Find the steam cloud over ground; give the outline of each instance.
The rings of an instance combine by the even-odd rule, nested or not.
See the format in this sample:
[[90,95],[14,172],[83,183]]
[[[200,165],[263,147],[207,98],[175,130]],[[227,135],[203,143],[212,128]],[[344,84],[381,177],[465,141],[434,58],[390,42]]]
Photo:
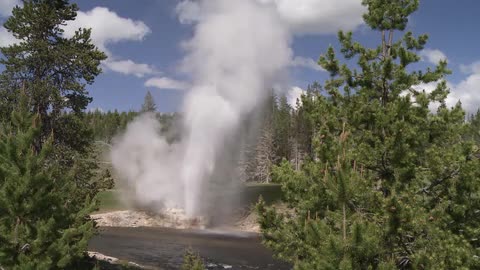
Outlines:
[[[164,207],[183,208],[188,216],[192,217],[206,214],[236,192],[229,193],[239,147],[241,133],[240,126],[248,116],[252,114],[266,98],[275,81],[284,77],[292,56],[290,45],[291,38],[288,30],[273,7],[254,0],[231,1],[225,0],[205,0],[194,6],[201,15],[196,23],[194,36],[183,44],[186,54],[181,69],[191,75],[192,85],[185,98],[182,110],[182,139],[178,142],[169,145],[166,138],[159,133],[160,127],[154,116],[147,114],[141,116],[129,125],[125,133],[118,137],[111,151],[112,163],[123,184],[135,194],[134,198],[137,203],[147,206],[152,206],[160,211]],[[191,11],[180,4],[177,9],[180,18]]]

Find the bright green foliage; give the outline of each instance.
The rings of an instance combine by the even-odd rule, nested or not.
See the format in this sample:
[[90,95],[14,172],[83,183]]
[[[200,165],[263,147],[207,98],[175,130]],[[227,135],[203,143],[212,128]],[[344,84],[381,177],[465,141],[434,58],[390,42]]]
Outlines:
[[155,112],[156,110],[156,105],[154,101],[153,97],[150,92],[151,91],[147,91],[147,94],[145,95],[144,102],[142,105],[141,112],[145,113],[146,112]]
[[[469,128],[460,104],[450,109],[445,106],[445,99],[448,93],[444,77],[449,71],[444,60],[434,68],[423,71],[413,71],[409,65],[419,61],[416,51],[422,50],[427,40],[426,34],[415,38],[411,32],[403,33],[403,37],[395,39],[393,34],[405,29],[408,17],[418,6],[418,1],[412,0],[387,1],[383,0],[362,1],[369,8],[364,20],[372,29],[380,32],[382,44],[375,48],[367,48],[352,40],[352,33],[339,33],[342,54],[349,64],[341,64],[332,47],[320,57],[319,64],[331,74],[320,94],[302,98],[303,110],[312,123],[313,129],[314,160],[303,165],[302,170],[296,171],[286,162],[274,170],[274,179],[281,183],[291,211],[281,214],[261,203],[258,207],[265,243],[274,250],[279,257],[295,264],[297,269],[480,269],[479,251],[480,245],[480,162],[478,158],[478,148],[468,137]],[[431,94],[417,88],[416,84],[438,82],[436,89]],[[436,112],[431,112],[429,106],[435,103],[439,106]]]
[[[95,78],[101,71],[99,62],[107,58],[105,54],[97,49],[91,40],[91,29],[79,29],[70,39],[64,36],[62,26],[76,17],[78,7],[66,0],[23,0],[23,6],[14,8],[11,17],[6,20],[4,28],[22,42],[6,47],[1,47],[0,51],[3,56],[0,61],[5,68],[0,76],[0,96],[2,100],[0,107],[0,116],[7,117],[17,103],[19,90],[23,90],[31,100],[30,104],[32,112],[39,114],[42,124],[41,140],[35,144],[38,149],[42,142],[54,132],[55,143],[60,140],[75,149],[81,146],[76,138],[67,137],[70,127],[65,127],[65,123],[76,127],[76,133],[81,127],[79,118],[82,112],[91,101],[85,88],[87,84],[93,83]],[[75,113],[67,117],[62,113],[66,110]]]
[[199,255],[194,253],[190,250],[187,250],[184,255],[184,261],[182,265],[181,270],[204,270],[205,268],[203,261]]
[[54,160],[53,156],[52,138],[48,139],[37,152],[34,146],[35,138],[41,133],[39,116],[29,114],[26,102],[22,100],[20,109],[12,114],[11,124],[3,126],[0,131],[0,266],[6,269],[77,269],[76,265],[83,256],[90,238],[94,233],[94,223],[88,216],[95,208],[96,203],[77,186],[74,180],[74,169],[67,171]]

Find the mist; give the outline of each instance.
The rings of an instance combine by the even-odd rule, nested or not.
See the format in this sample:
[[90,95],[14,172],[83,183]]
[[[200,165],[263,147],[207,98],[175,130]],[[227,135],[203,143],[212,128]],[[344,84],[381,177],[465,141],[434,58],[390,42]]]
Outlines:
[[[290,48],[291,38],[289,31],[271,5],[262,4],[254,0],[231,1],[223,0],[206,0],[195,2],[195,14],[199,14],[194,22],[194,33],[192,38],[181,45],[186,53],[181,65],[181,70],[190,76],[192,86],[187,92],[181,108],[181,140],[172,143],[160,132],[161,126],[153,115],[147,114],[141,116],[130,124],[125,132],[115,139],[111,152],[111,161],[123,188],[133,195],[133,201],[139,205],[151,207],[160,213],[164,208],[182,208],[188,217],[192,217],[216,214],[238,199],[238,185],[240,181],[236,177],[236,166],[241,154],[239,150],[245,140],[244,122],[256,114],[274,85],[285,80],[292,53]],[[188,17],[194,7],[185,2],[177,7],[179,18]]]

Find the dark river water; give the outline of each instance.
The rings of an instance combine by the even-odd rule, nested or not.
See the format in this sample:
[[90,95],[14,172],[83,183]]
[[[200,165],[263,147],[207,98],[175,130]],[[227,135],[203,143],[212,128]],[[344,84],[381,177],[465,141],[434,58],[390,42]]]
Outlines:
[[106,255],[161,269],[179,269],[183,261],[183,255],[186,249],[190,248],[207,261],[207,269],[254,269],[277,270],[289,270],[293,268],[287,264],[272,258],[272,253],[261,244],[259,236],[255,234],[228,234],[216,231],[198,231],[157,228],[101,228],[99,235],[93,238],[89,244],[89,250],[99,252]]

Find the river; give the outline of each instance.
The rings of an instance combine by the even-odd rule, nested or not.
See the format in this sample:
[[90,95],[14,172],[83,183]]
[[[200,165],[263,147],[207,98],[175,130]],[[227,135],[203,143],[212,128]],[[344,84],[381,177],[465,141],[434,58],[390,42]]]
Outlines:
[[206,260],[208,269],[233,269],[289,270],[293,267],[272,258],[272,253],[261,244],[259,235],[251,233],[225,233],[220,231],[206,230],[183,230],[160,228],[130,228],[102,227],[99,234],[92,239],[89,244],[89,250],[98,252],[113,257],[138,263],[142,265],[168,270],[179,269],[182,263],[184,251],[189,248],[198,253]]

